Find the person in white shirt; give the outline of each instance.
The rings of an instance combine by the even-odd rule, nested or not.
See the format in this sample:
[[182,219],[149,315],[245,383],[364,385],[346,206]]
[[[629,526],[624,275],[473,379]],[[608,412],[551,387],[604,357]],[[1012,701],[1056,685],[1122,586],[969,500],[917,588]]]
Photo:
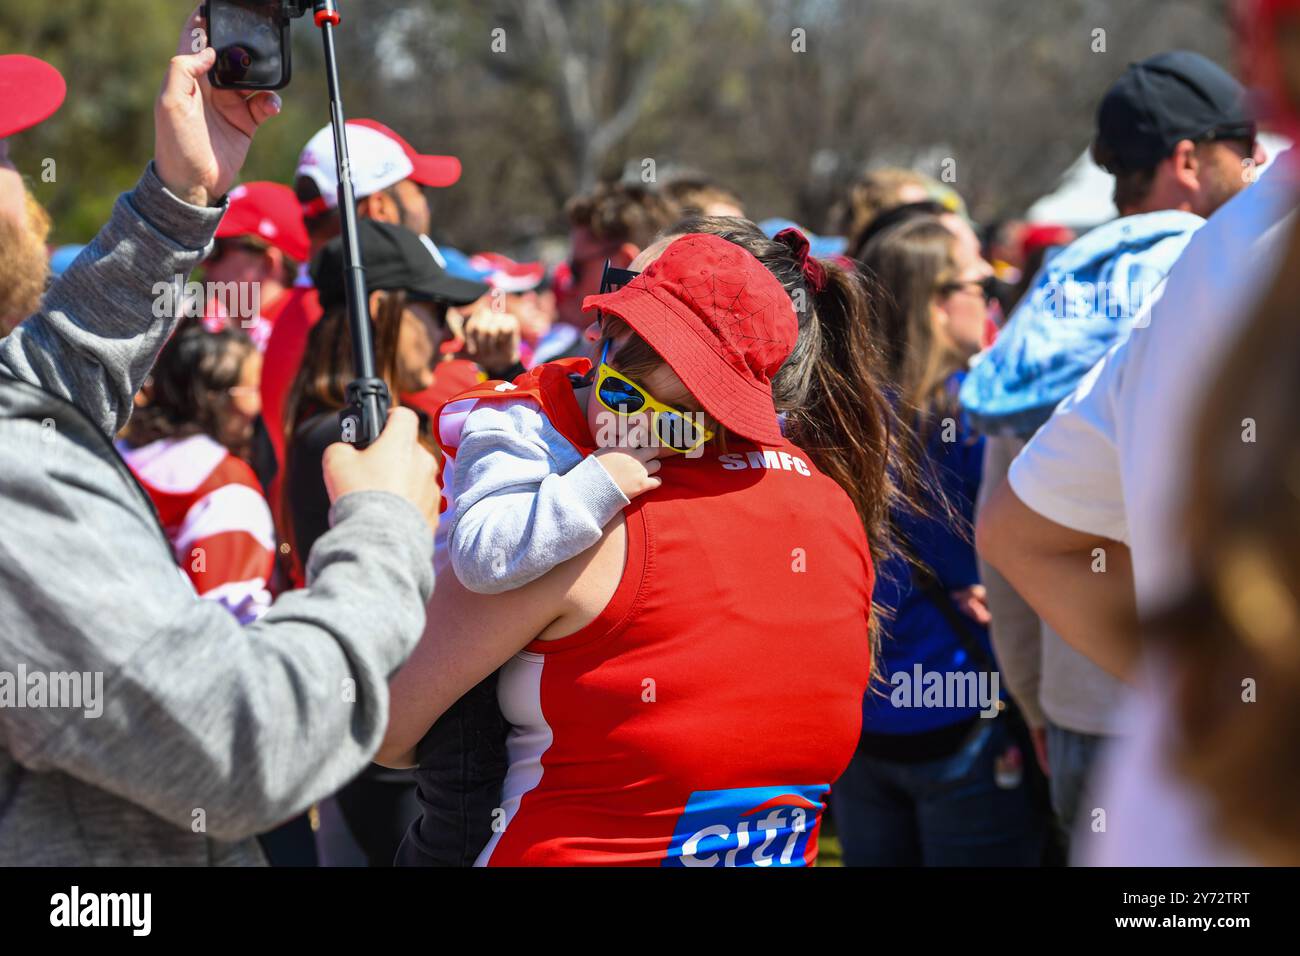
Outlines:
[[[1250,183],[1242,174],[1243,162],[1255,167],[1266,161],[1245,87],[1219,65],[1192,51],[1172,50],[1130,65],[1111,85],[1098,106],[1092,155],[1115,178],[1113,200],[1121,216],[1086,233],[1048,258],[992,346],[975,360],[959,397],[976,430],[986,435],[984,479],[976,511],[982,511],[989,495],[1007,474],[1011,461],[1059,403],[1158,298],[1168,274],[1206,218]],[[982,566],[992,619],[991,634],[1004,680],[1032,727],[1039,761],[1049,775],[1052,806],[1063,835],[1072,831],[1082,813],[1081,802],[1098,754],[1119,730],[1114,724],[1124,696],[1124,684],[1071,647],[1024,604],[1001,576]]]
[[1276,271],[1296,203],[1300,172],[1293,152],[1280,156],[1256,184],[1222,207],[1196,235],[1168,277],[1163,295],[1124,341],[1094,367],[1013,462],[1007,481],[994,493],[976,531],[979,550],[1065,640],[1112,673],[1139,684],[1120,725],[1133,736],[1115,746],[1075,835],[1076,861],[1112,865],[1229,864],[1253,858],[1215,835],[1206,794],[1186,783],[1171,767],[1173,663],[1164,653],[1140,661],[1136,617],[1157,614],[1182,597],[1191,580],[1185,536],[1184,490],[1193,468],[1190,437],[1222,358],[1253,314]]

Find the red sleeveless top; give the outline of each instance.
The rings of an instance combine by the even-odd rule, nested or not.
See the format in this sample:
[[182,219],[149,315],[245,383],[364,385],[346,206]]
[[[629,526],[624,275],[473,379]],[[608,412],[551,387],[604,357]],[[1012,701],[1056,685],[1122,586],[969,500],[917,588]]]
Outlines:
[[625,510],[628,548],[622,580],[605,610],[585,629],[554,642],[535,641],[502,669],[498,695],[511,727],[503,827],[481,853],[479,865],[781,866],[810,864],[816,857],[818,828],[829,786],[846,767],[856,747],[869,671],[868,623],[873,573],[862,525],[847,495],[794,445],[762,449],[743,442],[728,453],[664,459],[661,488],[638,499]]

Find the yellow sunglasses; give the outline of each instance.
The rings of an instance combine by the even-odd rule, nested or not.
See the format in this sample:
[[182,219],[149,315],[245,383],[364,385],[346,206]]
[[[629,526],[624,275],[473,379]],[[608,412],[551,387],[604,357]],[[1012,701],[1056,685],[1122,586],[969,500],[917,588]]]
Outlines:
[[660,444],[678,453],[689,453],[713,439],[713,432],[696,423],[697,414],[683,411],[658,401],[639,385],[609,365],[607,361],[611,340],[605,340],[594,386],[597,397],[603,407],[621,416],[632,416],[648,412],[652,414],[652,426]]

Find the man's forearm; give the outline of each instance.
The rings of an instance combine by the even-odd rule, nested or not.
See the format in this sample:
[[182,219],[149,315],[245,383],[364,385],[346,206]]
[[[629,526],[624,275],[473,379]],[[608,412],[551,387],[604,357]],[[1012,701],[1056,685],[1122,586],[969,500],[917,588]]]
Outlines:
[[[334,508],[335,527],[314,548],[308,564],[309,587],[285,594],[261,621],[244,628],[212,602],[200,601],[169,567],[163,549],[146,541],[154,532],[144,523],[130,522],[86,547],[69,547],[79,529],[72,525],[32,549],[43,568],[58,554],[86,593],[111,610],[140,605],[130,618],[118,612],[63,625],[56,641],[0,640],[0,652],[49,672],[85,670],[84,661],[125,661],[104,676],[100,720],[68,720],[55,708],[0,709],[0,733],[8,733],[10,749],[20,763],[35,771],[59,770],[188,829],[196,808],[203,808],[208,836],[236,841],[273,827],[338,789],[364,769],[383,738],[387,722],[388,680],[418,641],[433,584],[431,540],[423,517],[411,504],[389,494],[365,491],[341,498]],[[67,587],[38,586],[25,595],[0,595],[0,607],[25,635],[37,632],[36,620],[60,620]],[[114,549],[149,553],[144,566],[111,561]],[[15,515],[0,513],[0,531],[31,518],[30,508]],[[57,500],[57,489],[41,490],[42,500]]]
[[79,406],[108,436],[116,432],[129,418],[133,398],[178,320],[179,304],[171,295],[176,276],[187,277],[205,254],[225,207],[201,208],[183,202],[167,190],[150,164],[135,189],[119,198],[111,218],[82,255],[46,295],[41,308],[0,343],[0,365],[15,376]]
[[1005,481],[993,494],[979,519],[976,535],[978,551],[991,564],[996,567],[1023,598],[1065,641],[1107,671],[1124,680],[1131,679],[1138,652],[1136,637],[1136,606],[1130,551],[1124,544],[1061,526],[1028,508]]

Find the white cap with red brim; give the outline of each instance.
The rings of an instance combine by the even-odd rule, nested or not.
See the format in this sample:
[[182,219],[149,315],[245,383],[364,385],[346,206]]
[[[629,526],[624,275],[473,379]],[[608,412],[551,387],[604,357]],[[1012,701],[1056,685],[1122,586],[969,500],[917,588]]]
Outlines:
[[[445,186],[455,182],[460,176],[460,163],[455,157],[425,156],[417,153],[402,139],[386,127],[368,119],[347,122],[346,132],[355,196],[360,199],[381,191],[409,178],[422,185]],[[332,127],[327,126],[312,137],[300,154],[296,176],[310,178],[319,189],[321,201],[303,209],[308,216],[337,208],[337,174]]]

